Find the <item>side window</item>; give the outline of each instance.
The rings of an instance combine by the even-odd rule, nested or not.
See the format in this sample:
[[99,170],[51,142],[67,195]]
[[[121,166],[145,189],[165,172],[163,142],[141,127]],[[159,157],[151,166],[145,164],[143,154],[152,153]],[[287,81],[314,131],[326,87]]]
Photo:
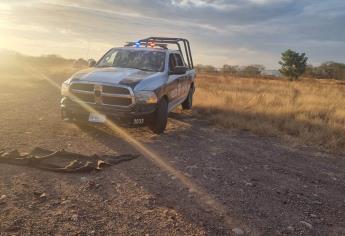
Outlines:
[[176,65],[179,66],[184,66],[184,64],[182,58],[180,54],[175,53],[174,56],[175,54],[176,61]]
[[175,54],[170,54],[169,57],[169,71],[172,71],[176,66],[176,61],[174,55]]

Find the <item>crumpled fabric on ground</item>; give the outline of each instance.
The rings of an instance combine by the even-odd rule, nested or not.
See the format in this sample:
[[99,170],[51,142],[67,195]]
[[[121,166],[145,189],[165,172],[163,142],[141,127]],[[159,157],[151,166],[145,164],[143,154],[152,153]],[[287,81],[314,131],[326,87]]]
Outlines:
[[52,151],[38,147],[33,150],[29,153],[21,153],[17,150],[9,151],[11,152],[0,151],[0,164],[7,164],[23,166],[27,166],[49,171],[65,173],[86,172],[90,172],[96,170],[101,170],[103,167],[115,165],[119,164],[123,162],[130,161],[136,159],[138,155],[127,154],[121,155],[93,155],[89,156],[71,152],[68,152],[64,150]]

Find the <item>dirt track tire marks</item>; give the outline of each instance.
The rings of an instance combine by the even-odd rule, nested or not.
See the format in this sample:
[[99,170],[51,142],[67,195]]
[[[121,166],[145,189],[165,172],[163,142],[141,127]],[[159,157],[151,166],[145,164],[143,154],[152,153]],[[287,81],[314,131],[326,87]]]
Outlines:
[[[246,234],[251,235],[257,232],[262,235],[345,235],[345,171],[345,162],[344,157],[321,152],[313,148],[283,146],[278,139],[254,136],[247,132],[226,130],[212,126],[206,121],[188,111],[170,114],[167,130],[164,135],[155,135],[148,128],[126,129],[130,134],[149,147],[153,149],[197,184],[201,186],[227,208],[229,214],[243,223],[238,225]],[[223,227],[221,219],[205,209],[197,200],[197,196],[185,189],[173,176],[169,176],[144,158],[138,158],[132,161],[123,163],[96,173],[65,175],[36,169],[10,165],[0,165],[0,196],[7,195],[0,207],[0,231],[7,235],[93,234],[149,235],[225,235],[232,231]],[[0,149],[29,151],[38,146],[51,150],[66,150],[88,156],[94,153],[100,156],[111,155],[117,156],[123,153],[133,153],[133,149],[116,134],[103,127],[79,127],[73,124],[61,122],[58,104],[60,97],[59,91],[42,81],[31,81],[26,85],[22,83],[15,84],[13,81],[0,85]],[[46,193],[46,200],[39,198],[37,193]]]

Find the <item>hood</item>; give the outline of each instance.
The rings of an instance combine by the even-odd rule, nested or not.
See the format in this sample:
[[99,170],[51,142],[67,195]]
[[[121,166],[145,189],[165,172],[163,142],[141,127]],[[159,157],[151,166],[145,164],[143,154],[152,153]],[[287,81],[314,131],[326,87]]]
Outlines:
[[73,75],[72,80],[75,81],[79,80],[80,81],[95,82],[112,84],[116,85],[117,84],[129,86],[133,88],[141,81],[160,72],[152,72],[142,71],[137,69],[125,68],[116,68],[112,67],[110,68],[91,68],[80,71]]

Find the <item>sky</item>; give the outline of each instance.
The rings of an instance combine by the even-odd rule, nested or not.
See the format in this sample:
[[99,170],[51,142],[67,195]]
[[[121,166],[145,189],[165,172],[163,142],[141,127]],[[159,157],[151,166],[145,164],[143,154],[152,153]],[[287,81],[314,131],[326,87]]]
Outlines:
[[12,50],[31,55],[57,54],[69,58],[100,58],[109,48],[123,46],[125,42],[133,41],[150,36],[184,37],[190,40],[195,64],[209,64],[219,67],[225,64],[238,65],[261,64],[270,69],[276,69],[282,52],[290,48],[299,52],[305,52],[309,58],[309,63],[316,65],[326,61],[336,61],[345,63],[345,0],[143,0],[48,0],[0,0],[0,49]]

